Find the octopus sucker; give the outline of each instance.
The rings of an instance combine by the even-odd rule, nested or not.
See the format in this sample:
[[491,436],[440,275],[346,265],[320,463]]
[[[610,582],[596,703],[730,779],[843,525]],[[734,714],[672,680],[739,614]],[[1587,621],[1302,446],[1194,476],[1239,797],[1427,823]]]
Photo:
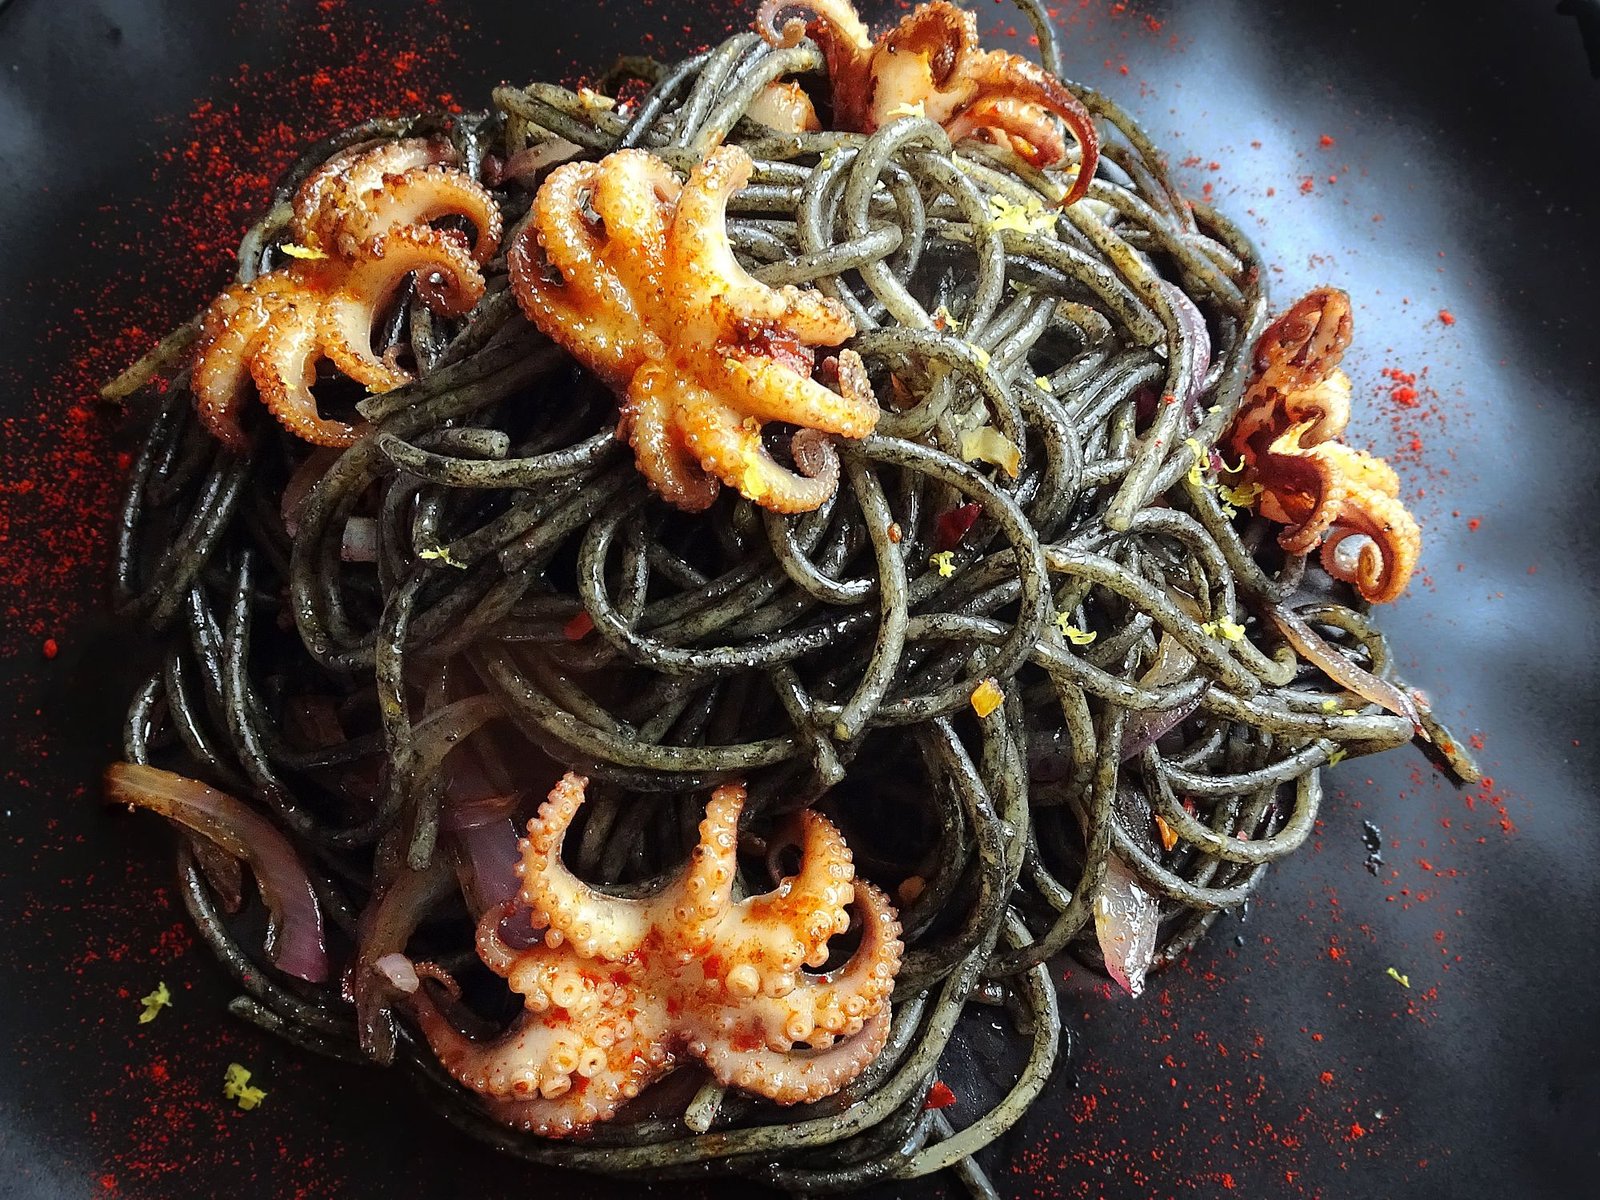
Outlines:
[[[499,933],[514,904],[486,912],[478,931],[479,958],[525,1000],[523,1010],[496,1038],[475,1039],[462,1032],[426,987],[407,997],[417,1026],[450,1076],[483,1098],[492,1116],[554,1138],[580,1132],[686,1061],[702,1060],[719,1080],[787,1105],[817,1099],[844,1086],[881,1052],[889,1027],[891,994],[903,951],[897,915],[884,892],[855,876],[849,847],[832,823],[816,812],[804,812],[782,836],[800,849],[798,868],[770,892],[733,903],[738,827],[746,796],[743,784],[727,783],[711,794],[689,862],[656,893],[640,900],[608,896],[573,876],[559,859],[565,835],[585,797],[586,780],[569,772],[551,791],[522,840],[521,898],[547,936],[524,951],[511,947]],[[825,961],[828,939],[848,929],[851,908],[860,924],[860,942],[846,963],[815,976],[797,968]]]
[[[942,0],[922,4],[875,40],[848,0],[763,0],[754,27],[773,46],[792,45],[809,35],[824,55],[832,88],[833,126],[868,134],[904,114],[922,115],[943,127],[953,141],[980,133],[1013,149],[1037,167],[1056,167],[1065,161],[1068,149],[1054,121],[1060,119],[1080,148],[1076,174],[1061,203],[1070,205],[1087,193],[1098,160],[1099,138],[1093,119],[1076,95],[1056,77],[1020,55],[980,48],[975,15]],[[809,23],[793,17],[778,27],[777,16],[790,9],[811,15]]]
[[[1239,411],[1224,440],[1227,451],[1242,460],[1242,482],[1260,487],[1259,512],[1284,526],[1277,540],[1288,553],[1307,554],[1322,544],[1321,560],[1331,575],[1353,585],[1372,604],[1393,601],[1405,590],[1420,554],[1421,532],[1415,520],[1399,499],[1399,479],[1385,461],[1335,440],[1344,432],[1350,417],[1350,382],[1338,366],[1353,337],[1349,297],[1338,289],[1322,288],[1309,293],[1276,319],[1263,333],[1255,350],[1255,367]],[[1342,544],[1353,537],[1363,538],[1351,564],[1341,552]]]
[[774,459],[762,442],[763,423],[780,420],[820,434],[859,439],[875,429],[879,410],[859,357],[843,348],[836,357],[839,392],[811,378],[815,346],[837,346],[856,332],[844,306],[814,290],[760,284],[736,259],[726,233],[726,200],[749,180],[752,162],[743,149],[725,145],[706,157],[681,185],[666,163],[642,150],[619,150],[597,163],[567,163],[552,172],[535,196],[530,219],[507,249],[513,290],[525,315],[624,398],[617,432],[631,444],[640,470],[663,499],[690,512],[708,508],[722,483],[774,511],[790,513],[817,509],[837,488],[837,465],[826,453],[795,454],[795,470]]
[[[360,435],[360,427],[320,417],[312,394],[316,364],[324,360],[373,391],[389,391],[411,381],[411,374],[372,350],[373,329],[407,277],[414,277],[421,303],[440,316],[459,317],[471,311],[486,290],[480,264],[495,252],[502,227],[498,206],[483,186],[448,164],[454,155],[447,144],[419,138],[349,149],[332,157],[301,184],[294,199],[291,231],[302,258],[222,292],[204,314],[193,367],[195,405],[205,427],[228,447],[242,451],[248,443],[238,417],[252,381],[264,405],[290,432],[317,445],[346,447]],[[473,226],[473,236],[432,226],[431,221],[462,218]]]

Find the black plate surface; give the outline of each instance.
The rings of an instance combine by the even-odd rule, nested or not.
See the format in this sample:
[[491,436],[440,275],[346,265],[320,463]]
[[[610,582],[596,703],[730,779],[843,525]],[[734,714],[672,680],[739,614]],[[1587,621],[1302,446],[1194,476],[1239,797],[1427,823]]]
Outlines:
[[[1210,193],[1265,246],[1280,303],[1325,280],[1356,298],[1356,439],[1395,462],[1428,535],[1423,571],[1386,621],[1405,668],[1479,752],[1493,783],[1461,796],[1408,752],[1340,768],[1315,844],[1278,871],[1247,918],[1225,918],[1207,943],[1135,1004],[1068,965],[1058,972],[1075,1053],[1028,1119],[985,1159],[1004,1195],[1129,1199],[1148,1196],[1531,1197],[1587,1195],[1600,1144],[1600,896],[1597,892],[1597,487],[1596,290],[1600,283],[1600,99],[1575,22],[1546,0],[1059,2],[1072,73],[1126,102],[1173,155],[1190,190]],[[750,1187],[619,1185],[544,1173],[488,1155],[441,1125],[391,1076],[307,1059],[228,1019],[221,976],[192,944],[171,890],[163,830],[101,809],[93,786],[139,658],[100,614],[122,421],[92,404],[92,387],[205,300],[265,184],[297,142],[368,114],[449,94],[477,106],[500,79],[573,78],[624,51],[675,55],[723,35],[746,16],[742,3],[280,0],[261,6],[195,0],[14,0],[0,12],[0,689],[0,903],[0,1194],[47,1198],[414,1196],[751,1196]],[[249,1114],[224,1104],[219,1083],[229,1061],[248,1064],[269,1098]],[[150,1025],[137,1025],[138,999],[162,980],[175,1003]],[[990,36],[1021,22],[1009,7],[976,2]],[[1382,828],[1382,868],[1364,871],[1363,820]],[[975,1054],[948,1071],[955,1088],[978,1087]]]

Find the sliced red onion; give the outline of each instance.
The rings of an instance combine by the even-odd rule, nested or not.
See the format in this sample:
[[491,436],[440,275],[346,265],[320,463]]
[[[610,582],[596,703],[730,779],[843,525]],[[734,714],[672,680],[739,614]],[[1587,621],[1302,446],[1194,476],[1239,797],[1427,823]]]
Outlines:
[[1153,958],[1160,917],[1160,900],[1144,887],[1122,860],[1113,854],[1108,857],[1104,876],[1094,896],[1093,906],[1097,939],[1111,977],[1133,997],[1141,995]]
[[296,745],[307,749],[320,750],[344,743],[348,739],[340,719],[338,702],[330,695],[318,694],[294,697],[287,700],[284,707],[285,725],[294,736]]
[[341,543],[340,558],[346,562],[368,563],[377,561],[379,549],[379,528],[376,519],[368,517],[350,517],[346,522]]
[[1120,744],[1120,761],[1125,761],[1141,753],[1178,725],[1198,708],[1201,698],[1198,692],[1194,697],[1173,708],[1134,713],[1125,723]]
[[407,995],[415,994],[420,986],[420,980],[413,964],[403,953],[396,952],[384,955],[374,962],[373,967],[380,974],[397,990]]
[[340,455],[340,451],[327,448],[318,448],[310,453],[304,461],[294,470],[286,484],[280,499],[280,511],[286,531],[292,539],[298,531],[299,512],[305,499]]
[[451,834],[457,871],[469,908],[475,917],[491,908],[520,898],[520,884],[516,871],[521,856],[515,824],[503,816],[495,822],[457,829]]
[[238,860],[205,837],[190,833],[188,839],[196,861],[223,910],[231,914],[239,912],[243,902],[243,884],[242,869]]
[[474,799],[457,801],[452,797],[448,798],[441,814],[441,824],[444,829],[454,832],[468,830],[501,822],[513,817],[522,801],[524,794],[519,792],[484,795]]
[[1413,698],[1405,690],[1359,667],[1347,655],[1324,640],[1296,612],[1273,604],[1266,604],[1261,610],[1284,635],[1297,652],[1336,682],[1367,700],[1410,721],[1417,736],[1430,741]]
[[513,154],[500,165],[495,186],[514,181],[530,187],[536,183],[538,174],[545,169],[567,161],[581,153],[583,148],[577,144],[555,136],[549,140],[525,148]]
[[1189,410],[1194,410],[1211,365],[1212,353],[1211,338],[1202,313],[1182,290],[1167,280],[1157,280],[1158,284],[1168,299],[1179,326],[1194,348],[1193,359],[1188,374],[1181,384],[1180,400]]
[[267,954],[281,971],[312,983],[328,979],[329,965],[319,903],[305,870],[288,839],[266,819],[235,798],[186,777],[146,765],[117,762],[108,768],[103,779],[109,801],[147,808],[204,837],[250,867],[270,916],[265,946]]

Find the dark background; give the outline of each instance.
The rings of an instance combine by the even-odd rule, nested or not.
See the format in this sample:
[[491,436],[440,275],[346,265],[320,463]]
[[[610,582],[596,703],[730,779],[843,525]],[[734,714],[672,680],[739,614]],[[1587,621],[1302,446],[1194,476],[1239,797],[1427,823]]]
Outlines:
[[[1066,965],[1058,972],[1076,1052],[1023,1124],[985,1159],[1004,1194],[1129,1199],[1148,1196],[1533,1197],[1585,1195],[1600,1153],[1596,744],[1596,288],[1600,249],[1600,100],[1575,23],[1550,0],[1060,2],[1071,73],[1126,102],[1170,151],[1188,190],[1210,194],[1264,244],[1280,304],[1324,280],[1348,288],[1357,305],[1355,441],[1392,458],[1428,537],[1421,572],[1386,621],[1404,668],[1478,750],[1492,783],[1458,795],[1409,752],[1340,767],[1315,844],[1275,873],[1247,919],[1225,917],[1206,944],[1135,1003]],[[92,388],[206,299],[265,184],[300,141],[370,113],[450,96],[476,107],[500,79],[575,78],[626,50],[675,55],[723,35],[749,15],[744,4],[511,3],[14,0],[0,12],[0,417],[0,1020],[0,1194],[54,1199],[456,1194],[466,1184],[483,1197],[735,1194],[546,1177],[465,1143],[385,1073],[311,1062],[228,1019],[220,977],[186,933],[157,823],[102,810],[93,787],[138,656],[100,614],[123,419],[91,402]],[[269,1095],[247,1114],[220,1098],[223,1069],[243,1062]],[[138,999],[163,980],[175,1002],[152,1023],[137,1025]],[[1361,821],[1381,827],[1384,866],[1364,871]],[[1011,8],[975,0],[988,35],[1021,23]],[[958,1093],[985,1087],[969,1056],[948,1071]]]

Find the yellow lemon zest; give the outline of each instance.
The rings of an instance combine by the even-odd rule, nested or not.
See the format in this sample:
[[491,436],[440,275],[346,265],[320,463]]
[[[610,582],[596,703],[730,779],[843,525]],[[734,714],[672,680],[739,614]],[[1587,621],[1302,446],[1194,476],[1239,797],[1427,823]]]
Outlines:
[[152,1021],[164,1007],[169,1006],[171,1002],[169,990],[164,982],[158,982],[155,990],[140,999],[143,1009],[138,1018],[138,1022],[142,1024]]
[[1066,612],[1058,612],[1055,617],[1055,621],[1062,635],[1074,645],[1089,645],[1097,639],[1097,632],[1081,630],[1071,623],[1071,614]]
[[223,1097],[236,1101],[240,1109],[245,1110],[255,1109],[265,1097],[266,1092],[262,1089],[248,1085],[252,1073],[239,1063],[230,1063],[226,1069],[223,1087]]
[[418,554],[419,559],[438,561],[448,566],[461,570],[468,570],[468,565],[457,560],[452,557],[447,547],[441,546],[419,549]]
[[1024,204],[1016,204],[999,195],[991,195],[989,199],[989,227],[993,230],[1012,230],[1020,233],[1039,235],[1048,233],[1054,228],[1057,217],[1056,212],[1047,210],[1037,197],[1030,196]]

